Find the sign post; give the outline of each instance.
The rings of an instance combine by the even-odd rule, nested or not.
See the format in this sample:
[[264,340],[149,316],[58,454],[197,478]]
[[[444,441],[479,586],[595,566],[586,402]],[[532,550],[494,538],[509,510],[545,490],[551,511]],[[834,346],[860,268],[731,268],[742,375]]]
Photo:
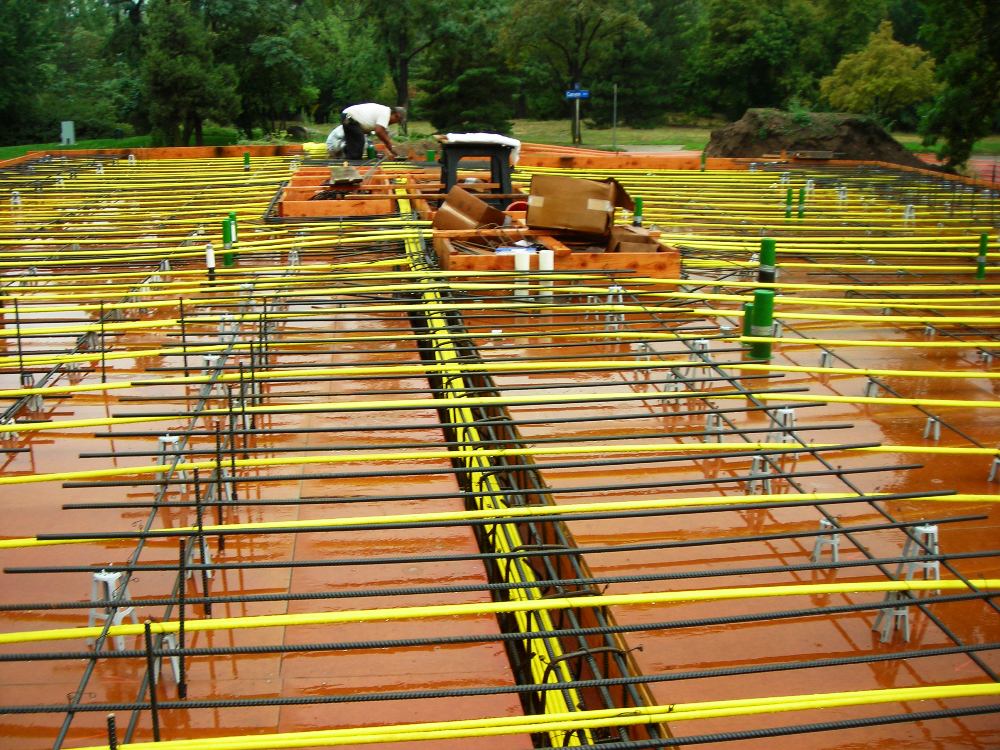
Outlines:
[[577,83],[575,89],[566,90],[565,95],[566,100],[575,100],[575,112],[573,132],[573,140],[574,144],[580,144],[582,140],[580,122],[580,100],[590,98],[590,91],[585,89],[580,89]]
[[575,121],[574,140],[574,144],[578,145],[582,145],[582,135],[580,121],[580,97],[575,100]]
[[612,126],[612,151],[617,153],[617,108],[618,88],[617,83],[613,83],[613,103]]

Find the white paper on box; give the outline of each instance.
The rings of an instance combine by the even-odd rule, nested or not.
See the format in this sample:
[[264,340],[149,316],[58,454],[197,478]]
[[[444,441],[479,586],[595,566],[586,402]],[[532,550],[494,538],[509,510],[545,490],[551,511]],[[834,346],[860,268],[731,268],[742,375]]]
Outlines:
[[603,212],[610,212],[612,209],[612,203],[606,199],[601,199],[589,198],[586,205],[588,211],[589,210]]

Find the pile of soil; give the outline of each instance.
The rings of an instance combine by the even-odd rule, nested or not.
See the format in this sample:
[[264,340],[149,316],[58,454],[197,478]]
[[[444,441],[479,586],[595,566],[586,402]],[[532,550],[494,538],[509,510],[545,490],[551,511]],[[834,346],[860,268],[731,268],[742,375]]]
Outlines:
[[399,152],[406,155],[412,160],[424,160],[428,151],[440,151],[440,143],[430,136],[426,138],[407,140],[393,140]]
[[882,128],[868,118],[852,114],[828,113],[787,112],[773,109],[749,109],[740,120],[712,132],[710,140],[705,150],[706,156],[731,157],[755,157],[778,154],[785,150],[790,157],[794,152],[808,151],[830,151],[837,159],[879,161],[924,168],[929,166],[909,152]]

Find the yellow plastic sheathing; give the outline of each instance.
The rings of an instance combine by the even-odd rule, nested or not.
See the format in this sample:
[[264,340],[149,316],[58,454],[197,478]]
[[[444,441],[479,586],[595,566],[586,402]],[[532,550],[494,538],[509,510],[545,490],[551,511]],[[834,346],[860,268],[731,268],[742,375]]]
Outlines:
[[[392,621],[505,613],[545,613],[562,609],[597,607],[658,605],[678,603],[861,593],[908,592],[954,590],[994,591],[1000,588],[1000,579],[969,579],[968,586],[964,581],[955,579],[928,580],[892,580],[740,587],[632,594],[540,598],[536,596],[512,597],[510,601],[368,609],[185,620],[185,631],[193,632],[307,625],[325,625],[350,622]],[[104,625],[4,633],[0,633],[0,644],[58,641],[96,638],[105,630]],[[143,635],[145,624],[112,625],[106,632],[108,637]],[[179,621],[151,622],[152,633],[173,633],[179,630]],[[542,654],[540,658],[547,661],[548,657]]]
[[[622,360],[583,360],[574,362],[535,360],[529,362],[440,365],[415,364],[411,365],[328,367],[320,368],[299,368],[292,370],[273,369],[255,375],[258,382],[291,377],[393,375],[423,375],[457,371],[498,372],[569,371],[607,371],[623,372],[692,367],[704,367],[704,361],[687,359],[638,361]],[[722,364],[725,369],[741,371],[782,372],[827,375],[932,378],[970,378],[1000,379],[1000,371],[971,373],[967,370],[946,371],[780,365],[746,363]],[[134,381],[117,381],[109,383],[85,383],[73,385],[7,389],[0,389],[0,398],[16,398],[29,395],[50,395],[106,391],[166,385],[204,384],[210,382],[240,382],[239,373],[223,373],[212,377],[199,375],[143,379]]]
[[[841,493],[801,493],[797,494],[696,497],[547,506],[511,507],[505,505],[484,507],[477,510],[414,514],[398,514],[363,517],[335,518],[321,518],[298,521],[285,521],[203,525],[200,529],[187,526],[172,527],[168,529],[153,529],[151,533],[164,532],[175,534],[200,531],[207,534],[245,531],[248,535],[263,531],[274,532],[286,531],[293,532],[299,529],[329,530],[360,525],[384,525],[489,519],[525,519],[538,516],[555,516],[594,512],[636,511],[685,507],[742,505],[762,503],[821,502],[852,497]],[[112,535],[98,539],[49,539],[27,538],[0,539],[0,549],[12,549],[73,544],[86,544],[127,538]],[[963,494],[912,497],[909,502],[1000,503],[1000,495]],[[867,499],[878,499],[881,493],[870,493]],[[938,448],[939,453],[949,451],[944,448]]]
[[[995,696],[1000,694],[1000,683],[971,683],[844,692],[772,696],[759,698],[670,704],[631,709],[598,710],[554,715],[547,714],[521,717],[491,717],[479,719],[372,727],[357,729],[332,729],[293,733],[241,736],[119,744],[120,750],[275,750],[287,748],[326,747],[397,742],[442,740],[546,732],[551,735],[616,726],[757,715],[883,704]],[[110,750],[106,744],[76,750]]]
[[[475,424],[475,417],[466,404],[465,389],[460,355],[451,336],[439,337],[438,333],[450,333],[444,311],[453,307],[444,303],[440,289],[428,279],[421,295],[425,321],[435,358],[442,367],[440,373],[453,387],[443,391],[447,421],[456,424],[455,433],[461,447],[449,453],[467,468],[483,470],[469,473],[469,482],[477,494],[474,501],[482,511],[507,508],[503,490],[493,470],[491,451],[481,448],[486,443]],[[557,685],[575,680],[559,639],[551,636],[528,639],[524,644],[530,661],[530,670],[535,683]],[[496,566],[504,583],[530,584],[537,580],[537,576],[525,557],[511,556],[497,560]],[[584,702],[575,688],[545,691],[540,698],[546,714],[560,714],[579,709]],[[493,540],[496,552],[509,553],[524,548],[525,544],[515,524],[486,525],[483,536]],[[514,616],[519,631],[529,633],[556,630],[555,625],[547,610],[542,609],[534,611],[516,609]],[[560,731],[549,733],[554,745],[576,746],[590,743],[593,738],[588,730],[566,736]],[[529,603],[541,601],[544,592],[538,587],[511,588],[508,595],[512,602]],[[424,264],[420,241],[411,238],[405,244],[412,268],[417,269]],[[400,198],[400,212],[409,211],[408,201]]]

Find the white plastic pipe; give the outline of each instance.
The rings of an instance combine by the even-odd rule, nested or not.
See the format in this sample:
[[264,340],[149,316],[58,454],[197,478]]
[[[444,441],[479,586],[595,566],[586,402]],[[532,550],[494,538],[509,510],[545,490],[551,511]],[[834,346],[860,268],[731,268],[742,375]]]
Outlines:
[[538,253],[538,271],[554,271],[554,251],[549,249],[541,249]]
[[[513,252],[515,271],[519,273],[525,273],[530,271],[531,261],[531,254],[522,249],[517,249]],[[519,278],[515,278],[514,287],[514,296],[527,296],[528,292],[526,281]]]
[[[538,270],[541,272],[550,272],[554,270],[554,251],[550,249],[541,249],[538,253]],[[541,297],[551,297],[554,291],[547,281],[543,280],[543,284],[539,291]]]

